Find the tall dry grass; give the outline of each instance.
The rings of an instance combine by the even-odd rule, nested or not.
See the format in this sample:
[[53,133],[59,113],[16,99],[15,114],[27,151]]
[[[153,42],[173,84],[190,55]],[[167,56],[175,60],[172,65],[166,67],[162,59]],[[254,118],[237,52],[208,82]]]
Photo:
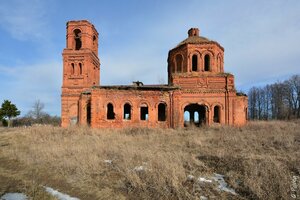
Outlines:
[[[246,126],[241,128],[222,126],[207,127],[196,129],[165,130],[161,129],[141,129],[137,128],[120,130],[108,129],[97,130],[84,127],[74,127],[66,129],[48,126],[42,127],[7,129],[0,129],[0,142],[7,144],[0,146],[0,156],[10,160],[14,159],[23,166],[19,171],[31,178],[41,185],[50,185],[69,192],[83,199],[198,199],[202,196],[218,199],[289,199],[292,193],[291,189],[292,177],[300,175],[300,121],[289,122],[274,121],[272,122],[251,122]],[[201,185],[195,189],[197,182],[187,180],[187,175],[210,177],[214,173],[219,173],[225,175],[225,179],[238,195],[218,191],[210,185]]]

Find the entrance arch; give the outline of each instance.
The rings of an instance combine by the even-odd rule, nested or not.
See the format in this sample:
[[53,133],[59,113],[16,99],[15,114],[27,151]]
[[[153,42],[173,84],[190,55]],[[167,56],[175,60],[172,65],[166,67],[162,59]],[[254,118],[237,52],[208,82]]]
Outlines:
[[[191,103],[193,104],[188,104],[188,105],[184,107],[184,125],[185,127],[190,126],[195,126],[199,127],[203,125],[207,124],[207,118],[208,120],[207,114],[208,116],[208,110],[206,106],[204,105],[200,105],[196,103]],[[187,115],[189,116],[186,116]]]

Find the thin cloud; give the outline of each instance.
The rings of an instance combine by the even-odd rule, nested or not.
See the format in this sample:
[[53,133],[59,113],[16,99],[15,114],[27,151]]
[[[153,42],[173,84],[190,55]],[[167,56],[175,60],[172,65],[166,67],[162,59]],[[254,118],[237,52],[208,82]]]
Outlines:
[[60,115],[60,89],[62,81],[62,62],[49,61],[51,62],[38,63],[33,65],[27,65],[15,67],[13,69],[10,67],[0,66],[0,72],[7,72],[4,74],[2,74],[2,78],[7,80],[3,84],[3,90],[1,91],[0,98],[1,102],[5,99],[9,99],[13,101],[21,110],[22,114],[26,114],[31,108],[31,107],[36,100],[41,100],[41,102],[45,103],[45,111],[50,113]]
[[0,10],[0,26],[12,35],[16,39],[24,41],[30,39],[40,39],[44,34],[46,29],[45,18],[45,6],[42,1],[38,0],[25,0],[27,1],[19,0],[12,0],[8,1],[1,1]]

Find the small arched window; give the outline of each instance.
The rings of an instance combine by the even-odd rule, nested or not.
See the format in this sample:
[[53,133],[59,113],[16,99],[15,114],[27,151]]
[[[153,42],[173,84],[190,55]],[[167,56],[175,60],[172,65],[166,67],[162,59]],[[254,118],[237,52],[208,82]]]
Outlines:
[[158,106],[158,121],[166,121],[166,104],[164,103],[160,103]]
[[176,67],[177,71],[176,69],[177,72],[182,72],[183,59],[181,54],[177,54],[176,57]]
[[75,47],[75,50],[80,50],[82,46],[81,35],[81,31],[79,29],[75,29],[74,32]]
[[214,108],[214,112],[213,121],[216,123],[220,123],[220,106],[215,106]]
[[131,105],[128,103],[127,102],[124,106],[124,112],[123,119],[128,120],[132,119],[131,118]]
[[108,103],[107,106],[107,119],[111,119],[109,120],[115,119],[114,107],[113,106],[111,103]]
[[79,63],[79,74],[82,75],[82,65],[83,64]]
[[74,75],[75,73],[75,67],[74,63],[71,63],[71,74]]
[[192,71],[197,71],[198,62],[198,58],[197,55],[193,55],[192,58]]
[[204,58],[204,70],[206,71],[210,71],[210,58],[209,54],[206,54]]
[[96,45],[96,36],[94,34],[93,39],[93,45]]
[[185,111],[184,114],[184,122],[190,122],[190,112],[189,111]]

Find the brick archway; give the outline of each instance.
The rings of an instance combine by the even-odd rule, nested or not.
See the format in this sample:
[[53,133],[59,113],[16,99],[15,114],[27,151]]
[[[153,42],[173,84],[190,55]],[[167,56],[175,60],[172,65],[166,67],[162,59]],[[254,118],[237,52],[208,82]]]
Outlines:
[[[189,104],[184,107],[184,118],[188,117],[188,120],[185,119],[184,121],[184,125],[185,127],[192,126],[196,126],[198,127],[208,124],[208,107],[205,105],[201,104],[201,105],[196,103],[192,103],[190,104]],[[190,115],[188,116],[185,115]]]

